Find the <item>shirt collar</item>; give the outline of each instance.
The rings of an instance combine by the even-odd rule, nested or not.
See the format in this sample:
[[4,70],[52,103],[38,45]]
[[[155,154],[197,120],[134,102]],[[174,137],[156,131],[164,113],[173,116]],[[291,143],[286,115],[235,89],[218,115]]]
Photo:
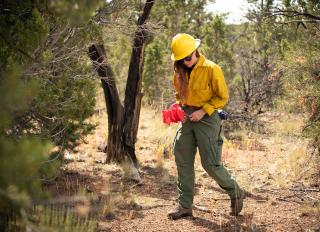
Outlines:
[[205,63],[206,59],[200,52],[200,55],[198,59],[198,61],[194,68],[195,69],[198,67],[205,66],[206,62]]

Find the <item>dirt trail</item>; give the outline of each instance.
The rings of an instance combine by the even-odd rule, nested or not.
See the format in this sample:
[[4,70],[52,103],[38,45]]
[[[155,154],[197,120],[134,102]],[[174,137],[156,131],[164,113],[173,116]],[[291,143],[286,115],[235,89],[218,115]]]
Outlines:
[[77,154],[73,154],[72,160],[65,165],[65,173],[51,188],[58,195],[66,194],[65,190],[57,191],[60,182],[68,185],[66,189],[69,195],[75,194],[82,187],[92,194],[105,196],[104,214],[99,219],[97,231],[239,231],[320,231],[320,223],[319,210],[315,206],[319,203],[320,193],[314,190],[320,189],[318,185],[311,185],[304,181],[290,183],[284,187],[280,187],[282,182],[292,177],[288,174],[281,178],[279,167],[283,167],[283,171],[292,171],[296,167],[284,166],[289,152],[298,152],[305,144],[297,144],[297,140],[288,140],[256,137],[244,146],[234,142],[226,141],[224,148],[223,157],[224,163],[244,188],[250,193],[244,203],[244,209],[238,217],[229,216],[230,204],[228,197],[204,171],[197,156],[195,165],[196,177],[196,188],[195,205],[204,206],[205,210],[194,210],[194,216],[175,221],[167,219],[166,214],[174,206],[177,195],[176,186],[176,170],[173,157],[164,143],[171,139],[165,133],[174,133],[174,128],[164,128],[159,120],[153,120],[155,113],[149,110],[142,110],[141,121],[136,149],[140,164],[139,171],[144,182],[141,186],[126,180],[121,169],[115,165],[106,165],[99,162],[104,159],[104,153],[98,151],[98,145],[103,142],[104,128],[100,126],[95,133],[87,138],[87,143],[80,146]]

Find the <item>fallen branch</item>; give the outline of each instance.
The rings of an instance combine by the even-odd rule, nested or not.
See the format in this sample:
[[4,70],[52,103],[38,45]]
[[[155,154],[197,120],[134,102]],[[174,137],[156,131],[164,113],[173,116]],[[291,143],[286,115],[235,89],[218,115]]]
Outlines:
[[212,200],[216,201],[221,200],[230,200],[230,198],[212,198]]
[[278,197],[277,199],[276,197],[276,200],[281,201],[289,202],[293,202],[299,204],[300,204],[302,203],[295,200],[288,200],[285,198]]
[[320,189],[315,189],[317,188],[313,189],[301,189],[289,188],[290,191],[294,191],[309,192],[320,192]]
[[305,197],[308,198],[314,201],[320,201],[320,199],[315,198],[308,195]]

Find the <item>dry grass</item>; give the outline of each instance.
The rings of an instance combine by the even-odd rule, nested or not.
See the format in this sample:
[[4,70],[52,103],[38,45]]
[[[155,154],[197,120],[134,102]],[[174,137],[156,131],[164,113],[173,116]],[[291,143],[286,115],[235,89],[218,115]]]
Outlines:
[[279,118],[279,120],[276,120],[272,122],[269,126],[269,129],[271,129],[272,134],[284,137],[285,136],[300,136],[302,128],[305,122],[301,115],[286,115],[288,116],[284,116],[284,118]]
[[77,215],[77,213],[69,207],[45,207],[39,206],[35,208],[33,215],[33,220],[37,221],[36,225],[29,225],[29,231],[42,231],[55,232],[64,231],[69,232],[76,231],[91,232],[95,231],[97,224],[97,220],[90,218],[86,216],[85,217]]
[[118,201],[118,197],[114,194],[110,192],[111,186],[110,188],[109,181],[111,180],[107,179],[105,183],[105,185],[102,191],[101,192],[101,206],[102,204],[101,210],[102,208],[101,213],[102,217],[110,220],[114,218],[117,210],[116,203]]
[[[126,180],[122,178],[120,181],[119,186],[118,184],[117,189],[116,193],[113,187],[106,185],[103,192],[101,192],[101,200],[100,204],[102,205],[102,209],[100,214],[102,219],[104,220],[105,219],[109,221],[114,219],[115,218],[120,215],[120,211],[125,210],[136,209],[140,207],[137,202],[137,196],[130,191],[130,186],[129,188],[126,184]],[[109,190],[113,189],[112,192]]]
[[320,201],[318,201],[318,202],[312,205],[308,204],[303,205],[303,208],[302,206],[300,210],[301,212],[301,216],[308,216],[314,214],[314,215],[318,215],[320,221]]
[[276,184],[280,187],[288,187],[294,182],[300,180],[304,176],[308,175],[307,169],[308,156],[306,151],[306,147],[296,147],[294,146],[287,150],[286,154],[280,157],[276,160],[274,164],[271,164],[269,170],[273,175]]
[[[291,186],[298,181],[308,179],[317,172],[317,161],[315,157],[311,157],[308,151],[308,141],[302,137],[301,133],[304,119],[301,115],[290,115],[280,118],[269,118],[266,124],[266,130],[270,132],[267,134],[258,134],[246,129],[236,131],[232,133],[232,137],[236,140],[225,140],[223,151],[222,160],[236,178],[241,185],[248,190],[254,190],[263,186],[271,184],[280,187],[287,187]],[[262,159],[267,159],[267,162],[261,163]],[[242,162],[248,160],[251,162]]]
[[139,129],[139,134],[141,134],[143,139],[148,139],[149,142],[156,144],[160,146],[170,147],[173,141],[175,135],[176,127],[177,129],[177,124],[172,124],[169,126],[165,125],[162,121],[162,115],[160,111],[153,110],[153,109],[145,107],[141,109],[141,117]]
[[[77,170],[85,166],[84,171],[92,176],[92,169],[94,174],[102,178],[105,185],[103,189],[95,188],[92,190],[102,196],[101,218],[99,218],[99,226],[107,231],[119,231],[120,225],[123,231],[129,228],[134,228],[140,231],[151,231],[177,229],[196,231],[214,231],[218,230],[231,229],[225,231],[265,231],[265,225],[269,228],[278,228],[282,226],[278,216],[286,223],[290,221],[284,209],[288,206],[297,212],[297,203],[282,201],[280,206],[279,196],[271,192],[265,193],[262,200],[250,198],[246,199],[246,203],[241,220],[233,220],[223,215],[228,213],[229,205],[228,197],[224,193],[219,191],[213,180],[207,175],[201,166],[200,157],[197,153],[195,164],[197,193],[195,197],[195,203],[204,203],[215,212],[220,212],[216,217],[214,213],[196,212],[197,219],[174,222],[166,221],[166,212],[171,208],[176,196],[175,187],[176,168],[172,151],[172,145],[178,124],[167,126],[161,121],[161,113],[149,108],[143,107],[141,113],[136,151],[140,164],[140,173],[145,183],[139,186],[124,177],[130,176],[130,165],[123,164],[122,171],[118,165],[103,165],[92,162],[100,153],[96,150],[99,144],[106,139],[107,128],[106,115],[104,111],[98,112],[92,119],[99,124],[95,133],[87,137],[88,144],[82,144],[81,150],[93,155],[81,163],[74,161],[68,164],[68,168],[72,167]],[[260,190],[264,189],[271,190],[275,189],[289,195],[288,188],[282,189],[278,187],[289,187],[299,179],[309,175],[312,171],[303,173],[307,169],[303,168],[310,161],[307,150],[307,142],[299,136],[300,130],[296,123],[291,123],[289,119],[279,121],[272,118],[268,121],[268,130],[271,134],[260,134],[247,130],[235,131],[237,139],[225,141],[223,149],[222,161],[236,178],[240,185],[250,192],[258,195]],[[314,217],[317,208],[313,205],[301,205],[301,216],[305,218]],[[265,207],[274,210],[275,215],[266,215]],[[79,212],[86,212],[86,208],[80,207]],[[162,222],[158,223],[159,216]],[[315,194],[309,196],[316,198]]]

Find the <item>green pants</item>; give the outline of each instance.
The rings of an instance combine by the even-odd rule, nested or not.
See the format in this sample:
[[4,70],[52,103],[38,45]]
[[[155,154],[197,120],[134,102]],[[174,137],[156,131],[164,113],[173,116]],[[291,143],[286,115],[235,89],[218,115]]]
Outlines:
[[[217,112],[215,112],[210,116],[207,115],[202,118],[202,122],[192,122],[189,120],[179,125],[174,142],[174,152],[178,175],[178,181],[177,185],[179,194],[179,202],[182,207],[189,208],[193,205],[195,176],[194,167],[194,162],[197,149],[198,147],[202,165],[205,170],[218,184],[221,188],[225,190],[232,200],[233,199],[239,197],[242,193],[242,191],[235,180],[230,175],[223,165],[221,163],[221,157],[223,141],[220,135],[221,129],[221,120]],[[188,115],[193,112],[191,111],[185,110]]]

